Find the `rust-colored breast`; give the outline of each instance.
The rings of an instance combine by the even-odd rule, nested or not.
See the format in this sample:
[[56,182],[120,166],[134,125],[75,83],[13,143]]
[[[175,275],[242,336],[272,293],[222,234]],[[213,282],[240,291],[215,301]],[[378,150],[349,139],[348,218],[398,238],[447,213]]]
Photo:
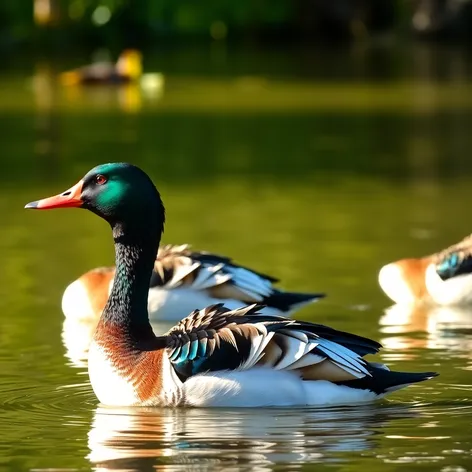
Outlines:
[[403,276],[403,280],[408,284],[411,291],[414,296],[419,299],[423,298],[427,295],[427,291],[425,283],[425,277],[426,269],[431,262],[431,256],[419,259],[403,259],[396,262],[396,265],[401,269]]
[[121,376],[128,382],[132,384],[138,397],[142,403],[160,395],[163,385],[161,376],[162,372],[163,358],[164,350],[148,351],[143,351],[134,347],[126,328],[117,325],[109,322],[105,322],[101,320],[98,325],[95,335],[95,342],[103,349],[112,365]]

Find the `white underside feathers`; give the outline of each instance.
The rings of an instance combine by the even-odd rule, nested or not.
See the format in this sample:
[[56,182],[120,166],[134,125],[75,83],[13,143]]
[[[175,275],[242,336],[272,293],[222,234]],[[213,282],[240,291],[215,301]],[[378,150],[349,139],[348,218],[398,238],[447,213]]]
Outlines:
[[393,262],[382,267],[379,273],[378,280],[380,286],[387,296],[395,303],[406,304],[414,302],[415,296],[408,284],[404,281],[402,270],[397,266]]
[[111,363],[103,349],[92,340],[89,350],[88,357],[88,368],[90,381],[95,394],[101,403],[111,406],[130,406],[139,405],[139,399],[132,384],[119,373],[114,365]]
[[199,375],[190,378],[182,385],[187,406],[204,407],[268,407],[313,406],[348,405],[355,403],[376,400],[380,396],[368,390],[361,390],[339,385],[326,381],[303,381],[296,374],[292,372],[262,368],[255,368],[246,371],[217,372],[210,374]]

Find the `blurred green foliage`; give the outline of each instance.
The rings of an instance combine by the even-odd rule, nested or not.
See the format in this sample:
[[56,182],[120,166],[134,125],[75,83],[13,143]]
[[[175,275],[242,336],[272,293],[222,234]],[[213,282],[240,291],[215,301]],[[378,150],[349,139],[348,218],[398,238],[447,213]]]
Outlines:
[[376,28],[384,29],[392,26],[401,0],[209,0],[198,2],[194,0],[25,0],[16,2],[12,0],[0,2],[0,45],[32,44],[41,46],[42,42],[64,46],[72,44],[102,46],[142,46],[157,38],[161,40],[194,37],[220,39],[228,37],[267,37],[284,41],[292,37],[309,37],[320,32],[340,36],[357,36]]
[[472,29],[472,0],[370,0],[124,0],[4,0],[0,5],[0,47],[13,47],[24,43],[47,49],[53,46],[63,48],[91,46],[115,48],[132,47],[152,47],[157,43],[184,41],[195,38],[216,40],[230,38],[260,39],[283,42],[293,39],[311,39],[320,37],[330,39],[362,38],[375,33],[394,29],[412,32],[420,37],[457,38],[470,38]]
[[127,43],[140,43],[152,37],[169,37],[194,35],[220,38],[225,37],[229,27],[233,30],[267,30],[289,26],[294,20],[294,3],[290,0],[262,0],[254,1],[208,0],[203,4],[189,0],[31,0],[19,2],[0,2],[0,44],[9,45],[52,37],[53,40],[59,38],[67,43],[81,41],[96,43],[113,43],[117,37]]

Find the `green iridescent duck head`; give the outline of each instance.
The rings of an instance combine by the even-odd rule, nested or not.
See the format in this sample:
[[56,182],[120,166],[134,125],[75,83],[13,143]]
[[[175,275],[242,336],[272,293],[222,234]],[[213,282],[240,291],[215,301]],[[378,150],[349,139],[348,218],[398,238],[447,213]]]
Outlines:
[[133,165],[126,163],[109,163],[97,166],[91,170],[75,185],[61,194],[29,203],[24,207],[32,209],[49,209],[71,207],[77,207],[87,209],[106,220],[113,228],[125,226],[128,231],[154,229],[156,224],[162,233],[165,217],[165,212],[160,195],[152,182],[145,172]]

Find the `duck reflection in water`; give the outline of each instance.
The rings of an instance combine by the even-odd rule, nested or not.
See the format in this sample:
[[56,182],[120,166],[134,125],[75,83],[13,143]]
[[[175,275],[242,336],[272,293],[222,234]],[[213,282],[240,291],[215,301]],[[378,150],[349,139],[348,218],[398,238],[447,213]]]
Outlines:
[[368,450],[377,447],[377,436],[382,437],[384,425],[393,420],[417,417],[420,413],[409,405],[397,405],[377,404],[343,408],[315,409],[261,409],[256,411],[247,409],[218,409],[120,408],[98,407],[95,412],[91,429],[88,436],[89,453],[87,458],[96,470],[174,470],[176,465],[195,470],[237,470],[270,471],[277,464],[299,464],[341,460],[343,453]]
[[386,309],[379,321],[381,332],[387,336],[380,340],[385,348],[394,351],[397,359],[410,359],[414,357],[410,350],[419,348],[424,349],[445,349],[470,353],[472,349],[472,307],[466,306],[438,306],[420,302],[409,304],[396,304]]

